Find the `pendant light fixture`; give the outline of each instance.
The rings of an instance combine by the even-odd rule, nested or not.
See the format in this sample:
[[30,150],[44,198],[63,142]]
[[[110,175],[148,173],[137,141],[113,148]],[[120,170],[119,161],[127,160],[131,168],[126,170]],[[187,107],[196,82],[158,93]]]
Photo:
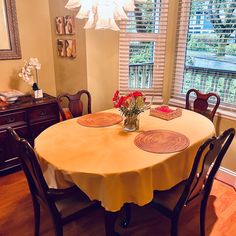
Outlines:
[[126,12],[130,12],[135,10],[135,2],[140,3],[146,2],[146,0],[69,0],[64,8],[71,9],[77,9],[79,10],[75,18],[81,19],[85,19],[84,18],[88,19],[84,27],[86,29],[94,28],[97,29],[108,29],[116,31],[120,30],[116,22],[122,20],[127,20],[128,18]]

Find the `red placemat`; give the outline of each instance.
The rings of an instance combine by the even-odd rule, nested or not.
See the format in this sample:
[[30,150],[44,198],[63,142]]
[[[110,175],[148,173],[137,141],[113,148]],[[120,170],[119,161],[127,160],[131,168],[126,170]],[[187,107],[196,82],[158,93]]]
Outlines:
[[79,117],[77,121],[79,124],[88,127],[103,127],[115,125],[123,120],[121,116],[117,114],[113,113],[96,113],[92,114],[89,114]]
[[172,131],[166,130],[149,130],[151,131],[147,131],[140,133],[142,134],[137,135],[134,141],[136,146],[145,151],[156,153],[170,153],[180,151],[186,149],[189,145],[189,139],[184,135],[183,134]]

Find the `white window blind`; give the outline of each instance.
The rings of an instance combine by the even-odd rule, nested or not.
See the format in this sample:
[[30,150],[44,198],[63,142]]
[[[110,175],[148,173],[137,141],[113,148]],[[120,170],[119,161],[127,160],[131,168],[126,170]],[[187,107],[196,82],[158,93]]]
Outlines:
[[147,3],[136,4],[135,12],[128,13],[128,21],[121,22],[120,26],[121,32],[120,31],[119,52],[119,88],[121,93],[125,94],[133,90],[139,90],[143,92],[148,99],[154,96],[154,102],[162,102],[162,93],[164,72],[165,60],[166,38],[168,10],[168,0],[147,0]]
[[179,14],[177,25],[177,40],[175,56],[175,60],[174,79],[172,93],[170,103],[180,105],[185,99],[186,92],[191,88],[195,88],[205,93],[214,92],[218,94],[221,98],[221,103],[220,107],[226,115],[236,110],[236,22],[236,0],[211,0],[207,1],[201,0],[180,0],[179,5]]

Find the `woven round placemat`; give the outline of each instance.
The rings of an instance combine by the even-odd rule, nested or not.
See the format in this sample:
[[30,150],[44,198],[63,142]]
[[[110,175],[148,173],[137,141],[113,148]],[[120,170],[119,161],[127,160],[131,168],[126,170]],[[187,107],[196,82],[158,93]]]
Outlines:
[[77,121],[79,124],[88,127],[103,127],[115,125],[123,120],[121,116],[117,114],[113,113],[96,113],[92,114],[89,114],[79,117]]
[[161,154],[168,153],[177,152],[186,149],[189,145],[189,139],[184,135],[180,133],[172,131],[166,130],[149,130],[151,131],[147,131],[143,132],[136,136],[134,142],[136,146],[145,151],[156,153],[163,153]]

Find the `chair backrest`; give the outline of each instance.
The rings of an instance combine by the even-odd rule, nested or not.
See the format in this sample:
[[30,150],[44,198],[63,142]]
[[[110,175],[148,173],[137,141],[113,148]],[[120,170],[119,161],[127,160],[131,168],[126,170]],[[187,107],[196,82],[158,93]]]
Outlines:
[[199,148],[194,160],[193,166],[188,179],[186,181],[184,190],[176,206],[176,208],[182,207],[185,203],[186,204],[201,194],[203,194],[203,198],[208,198],[210,193],[214,178],[220,166],[221,162],[231,143],[234,137],[235,133],[235,129],[231,128],[222,133],[219,137],[214,137],[209,139],[203,144]]
[[[189,110],[192,110],[205,116],[208,118],[212,121],[213,121],[214,116],[218,107],[219,107],[220,101],[220,97],[215,93],[210,93],[204,94],[195,89],[191,89],[187,92],[186,97],[186,104],[185,108]],[[215,103],[211,111],[209,108],[209,105],[208,100],[213,97],[215,97],[216,98]],[[190,97],[192,93],[195,93],[196,97],[196,98],[193,102],[192,106],[191,107],[190,101]]]
[[42,201],[47,204],[48,204],[48,198],[47,196],[48,186],[43,176],[40,166],[38,162],[37,155],[32,147],[26,139],[20,138],[17,134],[13,129],[9,127],[7,129],[9,133],[13,139],[15,144],[15,147],[17,147],[19,151],[19,155],[18,156],[20,159],[23,171],[24,171],[30,190],[32,197],[40,201],[41,203]]
[[74,94],[73,95],[66,93],[62,94],[57,97],[58,104],[60,113],[62,117],[63,120],[66,120],[66,115],[63,109],[62,102],[63,99],[66,99],[68,103],[69,112],[71,113],[72,118],[82,116],[83,112],[83,102],[81,101],[81,97],[83,94],[87,95],[87,113],[90,114],[91,112],[91,97],[90,93],[86,90],[81,90]]

